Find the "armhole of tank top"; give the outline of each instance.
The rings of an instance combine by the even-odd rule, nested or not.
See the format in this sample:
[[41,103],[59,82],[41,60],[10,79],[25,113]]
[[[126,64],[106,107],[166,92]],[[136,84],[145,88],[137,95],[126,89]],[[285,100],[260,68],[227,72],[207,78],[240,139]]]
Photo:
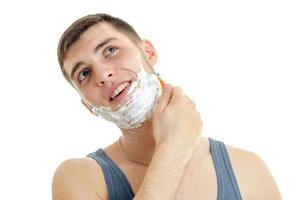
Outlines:
[[102,169],[102,173],[105,181],[105,185],[107,193],[107,197],[109,200],[114,199],[115,199],[114,193],[113,192],[112,179],[111,175],[109,171],[109,167],[107,162],[98,154],[100,154],[102,149],[100,149],[92,153],[90,153],[86,156],[89,157],[95,160],[98,164],[100,168],[101,171]]
[[231,162],[227,149],[224,143],[225,142],[219,142],[220,149],[224,159],[225,166],[231,182],[232,184],[235,195],[238,200],[242,200],[242,198],[240,192],[240,191],[236,178]]
[[224,192],[223,189],[225,188],[224,185],[224,179],[222,175],[224,172],[223,173],[224,164],[222,161],[220,149],[218,143],[217,143],[218,141],[214,139],[208,137],[210,144],[210,150],[214,165],[215,169],[215,173],[217,178],[217,200],[222,199],[222,196]]
[[127,192],[127,196],[135,196],[135,195],[129,182],[126,176],[122,170],[117,166],[105,152],[105,151],[102,150],[102,152],[105,157],[106,161],[110,163],[111,166],[113,166],[112,168],[117,175],[118,178],[121,179],[122,184],[125,188],[124,187],[126,194]]
[[[107,155],[100,147],[100,149],[93,153],[92,153],[88,155],[93,155],[97,158],[94,158],[99,164],[102,168],[104,174],[107,190],[108,188],[108,196],[112,198],[108,198],[110,199],[115,199],[114,186],[113,179],[111,175],[112,171],[116,174],[118,179],[120,179],[120,180],[125,188],[124,187],[126,194],[127,192],[127,196],[133,196],[135,195],[127,178],[123,172]],[[102,156],[99,155],[102,154]]]

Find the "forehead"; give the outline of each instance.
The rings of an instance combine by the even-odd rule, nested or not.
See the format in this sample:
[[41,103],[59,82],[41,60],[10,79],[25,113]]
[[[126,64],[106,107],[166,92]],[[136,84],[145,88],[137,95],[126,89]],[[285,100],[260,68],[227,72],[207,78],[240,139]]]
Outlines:
[[115,42],[116,41],[119,41],[123,43],[127,43],[128,44],[133,45],[133,42],[123,33],[117,30],[111,25],[107,23],[103,22],[100,22],[95,25],[92,26],[85,31],[76,42],[71,45],[68,50],[65,56],[64,63],[64,67],[67,74],[69,75],[72,68],[77,62],[82,61],[86,58],[88,54],[92,53],[95,47],[103,41],[107,39],[108,38],[116,38]]

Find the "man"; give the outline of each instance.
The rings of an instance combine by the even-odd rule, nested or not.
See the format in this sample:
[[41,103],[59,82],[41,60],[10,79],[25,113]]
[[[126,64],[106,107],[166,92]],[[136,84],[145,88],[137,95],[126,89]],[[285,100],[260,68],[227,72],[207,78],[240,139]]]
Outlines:
[[150,41],[141,39],[131,26],[122,20],[105,14],[95,14],[86,16],[76,21],[66,30],[61,39],[58,48],[58,58],[64,76],[79,93],[82,99],[82,103],[93,113],[113,122],[120,128],[122,135],[119,140],[105,148],[92,153],[84,158],[67,160],[60,165],[54,174],[52,191],[54,200],[70,199],[79,200],[120,199],[153,200],[182,199],[186,200],[201,199],[205,200],[212,199],[280,199],[280,195],[273,177],[264,162],[254,153],[226,145],[221,142],[201,136],[202,121],[193,101],[186,96],[179,87],[173,87],[169,84],[164,85],[163,81],[154,73],[153,67],[157,61],[157,53]]

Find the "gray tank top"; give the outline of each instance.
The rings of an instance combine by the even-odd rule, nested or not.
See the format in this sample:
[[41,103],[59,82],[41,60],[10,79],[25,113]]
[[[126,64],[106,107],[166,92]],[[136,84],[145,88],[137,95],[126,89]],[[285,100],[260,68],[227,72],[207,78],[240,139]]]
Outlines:
[[[210,146],[210,150],[214,164],[215,169],[217,178],[217,187],[218,191],[217,196],[217,200],[242,200],[239,188],[233,171],[227,150],[224,143],[210,138],[209,139]],[[87,156],[92,158],[96,160],[102,169],[104,176],[108,192],[109,200],[129,200],[133,199],[134,195],[133,191],[125,175],[121,170],[107,155],[101,148],[96,151],[87,155]]]

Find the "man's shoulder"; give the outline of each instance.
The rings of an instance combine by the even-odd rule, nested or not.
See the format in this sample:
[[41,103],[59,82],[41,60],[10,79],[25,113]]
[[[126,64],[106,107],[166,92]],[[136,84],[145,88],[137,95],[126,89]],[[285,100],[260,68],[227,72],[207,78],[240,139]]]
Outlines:
[[265,162],[257,153],[247,150],[229,145],[225,144],[227,150],[229,155],[233,170],[237,179],[238,184],[241,190],[246,191],[247,195],[249,199],[280,199],[280,195],[275,181],[268,167]]
[[82,195],[89,195],[90,199],[106,199],[106,189],[105,180],[101,169],[98,165],[96,161],[88,157],[78,158],[70,159],[66,160],[59,165],[54,174],[52,182],[52,189],[53,199],[57,200],[66,198],[67,197],[71,199],[80,199]]
[[235,170],[239,170],[239,172],[245,173],[249,176],[249,173],[253,173],[258,174],[256,173],[261,172],[268,169],[266,164],[264,160],[256,153],[252,151],[233,146],[226,144],[225,145],[231,162],[233,166],[233,168],[238,168]]
[[[64,161],[58,166],[56,170],[55,175],[62,175],[66,176],[70,174],[78,173],[82,171],[85,171],[85,176],[93,172],[97,169],[96,166],[97,166],[96,162],[92,159],[88,157],[84,157],[82,158],[74,158],[68,159]],[[84,178],[78,176],[75,178]]]
[[263,162],[262,158],[256,153],[252,151],[244,149],[234,146],[226,144],[225,145],[230,158],[231,162],[235,162],[235,163],[243,166],[245,162],[255,163],[259,162],[259,163]]

